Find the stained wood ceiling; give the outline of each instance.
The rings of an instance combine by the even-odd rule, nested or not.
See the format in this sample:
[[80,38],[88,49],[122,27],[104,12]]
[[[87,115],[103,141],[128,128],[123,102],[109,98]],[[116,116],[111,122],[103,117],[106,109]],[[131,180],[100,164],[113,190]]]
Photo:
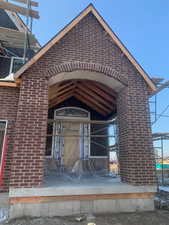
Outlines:
[[83,80],[79,81],[68,81],[57,84],[54,85],[49,88],[49,108],[51,108],[66,100],[71,97],[74,97],[90,107],[102,115],[106,116],[113,112],[115,112],[116,108],[116,101],[117,93],[110,88],[100,83]]

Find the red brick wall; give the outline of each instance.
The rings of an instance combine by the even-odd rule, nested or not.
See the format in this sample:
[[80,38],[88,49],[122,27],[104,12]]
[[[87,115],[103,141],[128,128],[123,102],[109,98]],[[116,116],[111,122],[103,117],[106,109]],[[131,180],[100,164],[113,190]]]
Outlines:
[[124,57],[124,65],[127,64],[123,68],[126,74],[128,74],[128,87],[124,88],[124,90],[119,93],[117,104],[118,121],[119,133],[119,148],[120,152],[119,156],[120,162],[120,170],[122,181],[133,184],[137,185],[152,184],[156,183],[155,176],[155,161],[153,147],[151,131],[150,116],[149,109],[148,96],[148,92],[144,82],[136,71],[134,71],[132,67],[128,65],[127,61]]
[[3,192],[8,191],[9,181],[10,177],[10,173],[12,158],[13,147],[14,141],[14,131],[15,123],[17,112],[18,99],[19,95],[19,90],[18,88],[8,87],[0,87],[0,120],[8,120],[7,135],[7,150],[5,166],[4,175],[4,183],[1,187],[0,185],[0,192]]
[[147,85],[141,76],[134,68],[121,51],[111,39],[94,17],[90,14],[85,18],[61,40],[54,46],[26,72],[22,75],[23,79],[20,95],[17,121],[16,126],[16,134],[13,164],[11,178],[11,185],[17,187],[30,187],[39,185],[42,181],[43,177],[43,164],[45,148],[48,94],[48,88],[47,84],[49,79],[53,76],[62,71],[72,71],[78,69],[85,69],[103,72],[107,75],[112,75],[112,71],[117,71],[113,75],[117,76],[116,78],[126,84],[127,79],[128,86],[119,95],[118,102],[120,141],[120,159],[122,180],[129,183],[138,184],[150,184],[154,183],[154,161],[152,155],[153,150],[152,145],[147,97],[147,93],[148,89]]
[[20,94],[15,132],[14,150],[12,167],[11,174],[10,185],[14,187],[31,187],[40,185],[43,178],[43,173],[45,148],[46,136],[47,123],[48,103],[48,87],[47,80],[42,78],[38,79],[30,78],[25,77],[20,88]]

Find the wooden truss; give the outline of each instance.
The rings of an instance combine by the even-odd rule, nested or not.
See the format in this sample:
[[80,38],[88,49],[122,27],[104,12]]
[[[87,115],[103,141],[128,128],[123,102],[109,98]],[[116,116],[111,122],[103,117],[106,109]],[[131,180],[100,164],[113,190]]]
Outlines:
[[116,108],[116,101],[117,93],[110,88],[99,83],[83,80],[81,81],[69,81],[51,86],[49,89],[49,108],[51,108],[72,97],[74,97],[90,107],[99,113],[104,116],[108,115],[112,112],[115,112]]

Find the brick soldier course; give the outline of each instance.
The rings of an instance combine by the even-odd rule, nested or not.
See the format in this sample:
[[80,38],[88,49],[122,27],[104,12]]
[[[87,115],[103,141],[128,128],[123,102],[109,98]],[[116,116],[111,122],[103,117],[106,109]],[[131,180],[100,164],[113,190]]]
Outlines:
[[[8,140],[9,142],[7,150],[8,154],[5,170],[5,186],[3,190],[6,190],[9,183],[9,175],[10,177],[10,187],[38,187],[43,181],[47,122],[48,108],[48,92],[50,79],[63,72],[72,72],[78,70],[96,72],[102,73],[103,81],[107,76],[113,78],[121,83],[124,86],[118,94],[117,103],[117,108],[119,135],[119,157],[121,180],[123,182],[135,185],[151,185],[155,184],[155,163],[153,153],[148,97],[152,89],[137,69],[106,31],[101,25],[96,17],[91,11],[85,16],[68,32],[55,44],[50,47],[43,55],[19,75],[19,79],[21,79],[20,86],[15,88],[0,87],[0,99],[1,103],[0,114],[1,119],[5,119],[12,120],[11,125],[8,129]],[[17,73],[15,78],[18,79]],[[5,115],[6,110],[9,112]]]

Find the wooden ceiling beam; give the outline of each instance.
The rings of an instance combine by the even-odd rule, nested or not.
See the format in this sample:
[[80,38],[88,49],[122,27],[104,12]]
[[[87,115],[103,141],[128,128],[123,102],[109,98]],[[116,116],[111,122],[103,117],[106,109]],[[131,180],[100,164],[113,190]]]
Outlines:
[[104,91],[108,94],[115,98],[116,100],[117,96],[117,93],[109,87],[104,85],[97,82],[95,82],[94,85],[98,87]]
[[60,96],[61,95],[66,94],[64,93],[74,89],[75,87],[75,85],[72,85],[68,87],[63,89],[63,91],[61,88],[61,91],[57,91],[55,94],[51,95],[49,95],[49,98],[50,100]]
[[90,85],[92,84],[88,82],[86,82],[86,84],[88,87],[89,88],[94,91],[94,92],[98,94],[103,98],[104,98],[111,103],[115,104],[116,106],[116,101],[112,99],[112,97],[99,88],[94,85]]
[[90,97],[90,96],[79,89],[76,89],[75,92],[79,94],[87,100],[89,101],[95,105],[107,114],[111,112],[112,111],[108,109],[104,106],[98,102],[94,99]]
[[109,103],[102,97],[101,97],[94,92],[93,93],[92,89],[89,89],[87,85],[84,83],[79,83],[78,82],[77,87],[83,91],[87,94],[91,96],[91,98],[93,98],[97,101],[98,101],[102,104],[103,104],[109,109],[113,110],[114,108],[113,103]]
[[59,96],[58,96],[54,99],[49,99],[49,103],[55,103],[56,102],[63,97],[64,99],[64,96],[71,94],[69,93],[73,93],[75,92],[71,90],[65,93],[63,94],[65,95]]
[[74,93],[76,94],[73,96],[79,100],[93,109],[97,112],[104,116],[108,115],[106,114],[108,113],[106,113],[98,107],[92,103],[88,100],[87,100],[78,93]]
[[54,85],[49,88],[49,95],[56,94],[56,92],[57,92],[68,87],[74,83],[71,81],[72,82],[68,81],[70,82],[62,83],[58,84],[58,83]]
[[71,91],[62,96],[58,97],[54,100],[53,101],[49,101],[49,108],[53,108],[52,107],[59,104],[69,98],[73,96],[74,92]]

